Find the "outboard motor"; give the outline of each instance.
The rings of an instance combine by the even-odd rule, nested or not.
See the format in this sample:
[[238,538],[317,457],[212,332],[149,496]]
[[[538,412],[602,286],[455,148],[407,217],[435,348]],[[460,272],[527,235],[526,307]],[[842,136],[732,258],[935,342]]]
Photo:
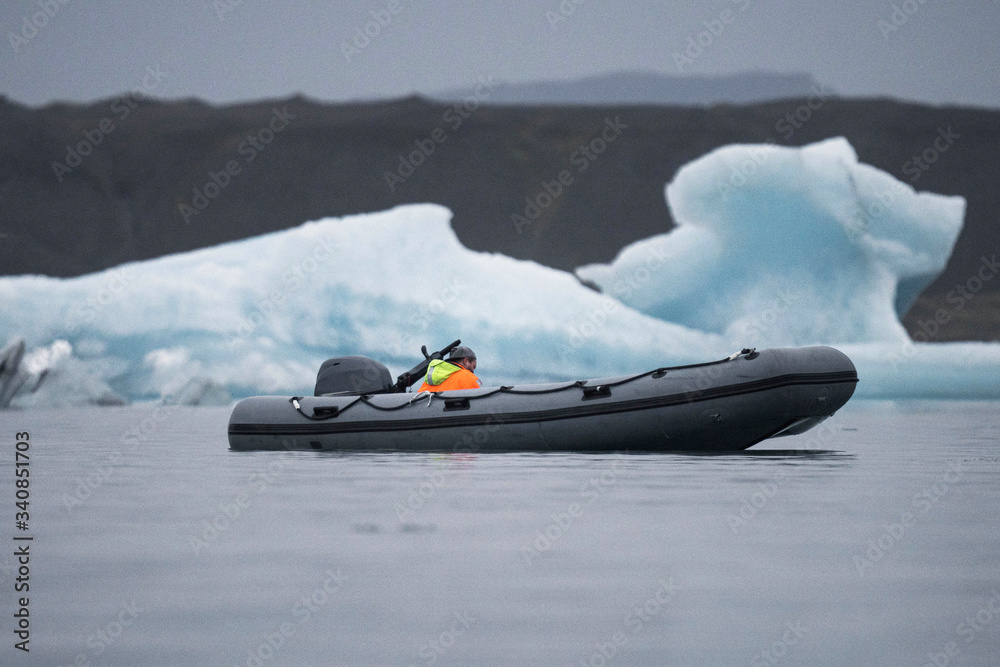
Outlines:
[[346,356],[329,359],[322,364],[318,373],[314,392],[315,396],[345,392],[354,394],[377,393],[384,393],[393,389],[393,380],[387,367],[378,361],[362,356]]
[[386,366],[378,361],[362,356],[348,356],[329,359],[322,364],[318,373],[314,395],[319,396],[338,393],[358,394],[397,393],[408,391],[409,387],[423,379],[431,360],[441,359],[460,344],[461,340],[457,340],[441,350],[433,353],[428,353],[424,345],[421,349],[424,360],[408,371],[398,376],[394,384]]

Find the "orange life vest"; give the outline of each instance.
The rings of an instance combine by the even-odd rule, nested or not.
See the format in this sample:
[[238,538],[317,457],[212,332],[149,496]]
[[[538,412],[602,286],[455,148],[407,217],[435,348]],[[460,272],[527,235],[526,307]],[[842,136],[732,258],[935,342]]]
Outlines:
[[424,382],[417,391],[426,391],[435,392],[478,388],[482,385],[477,376],[465,368],[447,361],[435,360],[430,365]]

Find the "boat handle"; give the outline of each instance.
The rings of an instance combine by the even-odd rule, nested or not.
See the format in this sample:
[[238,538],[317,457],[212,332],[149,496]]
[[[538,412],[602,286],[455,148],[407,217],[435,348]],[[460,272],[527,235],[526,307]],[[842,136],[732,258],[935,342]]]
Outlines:
[[606,385],[599,385],[592,387],[584,387],[582,400],[589,400],[598,398],[611,397],[611,387]]

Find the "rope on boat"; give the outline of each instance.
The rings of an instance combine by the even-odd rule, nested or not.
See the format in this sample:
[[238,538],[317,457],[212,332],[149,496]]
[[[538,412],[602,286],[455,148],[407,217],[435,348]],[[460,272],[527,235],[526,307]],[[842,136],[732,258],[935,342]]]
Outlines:
[[609,392],[612,387],[620,386],[650,376],[658,379],[664,377],[668,372],[715,365],[732,361],[742,356],[752,359],[757,356],[755,348],[744,348],[739,352],[719,360],[671,367],[662,367],[615,381],[591,386],[587,385],[588,380],[580,380],[557,387],[537,390],[517,389],[512,386],[501,386],[487,393],[457,398],[442,396],[437,392],[419,392],[408,401],[399,405],[386,407],[377,405],[368,399],[375,394],[362,394],[343,407],[331,406],[316,406],[311,416],[302,410],[299,402],[304,397],[292,397],[289,401],[302,416],[310,420],[321,421],[336,417],[360,402],[378,411],[389,412],[409,408],[426,393],[428,408],[434,400],[464,400],[470,403],[474,400],[484,399],[499,394],[528,395],[541,395],[561,392],[575,388],[588,388],[600,393]]

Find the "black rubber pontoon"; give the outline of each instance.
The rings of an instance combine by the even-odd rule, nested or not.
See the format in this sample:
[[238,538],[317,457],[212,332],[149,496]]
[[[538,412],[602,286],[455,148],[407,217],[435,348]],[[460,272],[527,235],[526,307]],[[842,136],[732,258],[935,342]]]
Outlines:
[[[523,385],[420,394],[347,392],[315,397],[262,396],[245,399],[235,406],[229,424],[229,440],[232,450],[367,450],[465,452],[538,451],[740,451],[768,438],[803,433],[829,417],[851,398],[859,377],[849,357],[829,346],[754,351],[748,350],[716,362],[653,370],[639,375],[540,385]],[[376,387],[385,387],[391,377],[380,363],[368,360],[351,367],[356,377],[373,380]]]

